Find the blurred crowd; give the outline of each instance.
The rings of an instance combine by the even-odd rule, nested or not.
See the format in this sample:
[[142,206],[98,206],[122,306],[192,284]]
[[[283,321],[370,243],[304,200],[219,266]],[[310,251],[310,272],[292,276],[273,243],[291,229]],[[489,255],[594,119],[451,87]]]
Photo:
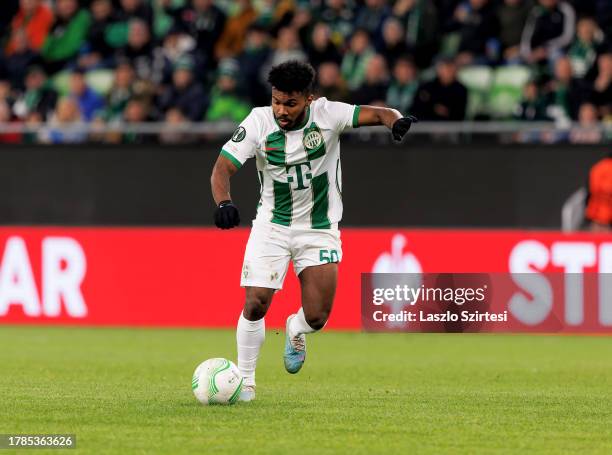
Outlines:
[[[495,120],[555,121],[559,125],[580,125],[545,137],[524,135],[524,140],[572,141],[578,143],[596,143],[603,140],[601,122],[612,122],[612,0],[191,0],[3,0],[0,30],[0,123],[18,123],[41,126],[37,134],[0,134],[0,142],[40,141],[50,143],[81,142],[92,138],[78,129],[57,128],[77,122],[108,125],[163,121],[171,128],[157,136],[142,134],[100,134],[93,139],[109,142],[178,142],[191,140],[191,136],[178,134],[170,127],[187,122],[241,121],[253,106],[269,105],[270,93],[265,81],[268,69],[288,59],[308,60],[317,70],[316,95],[358,104],[385,104],[430,121]],[[518,67],[527,78],[512,76]]]

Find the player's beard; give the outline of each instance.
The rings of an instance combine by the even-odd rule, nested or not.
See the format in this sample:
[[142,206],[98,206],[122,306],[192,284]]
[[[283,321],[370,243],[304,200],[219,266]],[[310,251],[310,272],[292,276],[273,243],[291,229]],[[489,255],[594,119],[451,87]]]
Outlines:
[[283,120],[287,120],[290,122],[282,126],[283,129],[290,129],[294,127],[302,122],[305,116],[306,112],[306,107],[298,116],[294,121],[287,117],[275,117],[277,122],[277,123],[281,124],[280,121]]

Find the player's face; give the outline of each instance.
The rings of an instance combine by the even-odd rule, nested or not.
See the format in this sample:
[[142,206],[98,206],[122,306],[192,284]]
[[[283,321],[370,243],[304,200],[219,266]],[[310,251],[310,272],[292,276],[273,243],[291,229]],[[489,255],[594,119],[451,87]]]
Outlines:
[[277,122],[283,129],[290,129],[301,122],[305,113],[305,109],[309,106],[313,99],[313,95],[307,95],[298,92],[286,93],[272,88],[272,109]]

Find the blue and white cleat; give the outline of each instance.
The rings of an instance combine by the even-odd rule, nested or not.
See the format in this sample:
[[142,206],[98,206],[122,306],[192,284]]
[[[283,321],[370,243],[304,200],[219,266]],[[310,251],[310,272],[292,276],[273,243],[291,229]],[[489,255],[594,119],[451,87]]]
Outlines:
[[244,386],[244,384],[238,398],[238,401],[245,402],[249,402],[254,400],[255,398],[255,386],[248,385]]
[[301,334],[290,338],[289,333],[289,326],[291,319],[297,315],[293,314],[287,318],[286,327],[286,340],[284,354],[284,363],[286,371],[292,374],[298,373],[304,363],[306,354],[305,345],[305,335]]

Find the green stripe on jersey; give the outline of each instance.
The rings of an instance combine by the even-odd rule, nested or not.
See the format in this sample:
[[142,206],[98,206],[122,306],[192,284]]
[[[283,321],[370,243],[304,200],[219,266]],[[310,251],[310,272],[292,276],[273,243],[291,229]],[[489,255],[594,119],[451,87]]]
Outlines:
[[328,174],[326,172],[317,176],[313,177],[311,187],[312,185],[313,206],[311,214],[311,223],[313,229],[330,229],[330,221],[327,215],[329,207],[329,197],[328,199],[329,187]]
[[223,156],[229,160],[238,168],[240,168],[242,165],[232,154],[227,151],[223,149],[222,150],[220,154],[222,156]]
[[265,154],[268,161],[271,165],[281,166],[285,166],[286,162],[286,155],[285,151],[286,143],[286,137],[284,131],[276,131],[267,136],[265,146]]
[[274,207],[272,211],[273,218],[272,216],[271,222],[287,226],[291,225],[292,209],[292,198],[290,184],[273,180],[274,198]]
[[262,202],[264,187],[264,176],[262,171],[258,171],[258,175],[260,184],[260,199],[257,205],[257,212],[260,206],[262,206]]
[[359,114],[361,107],[358,105],[356,105],[354,109],[352,120],[352,127],[355,128],[359,127],[358,118],[359,118]]

